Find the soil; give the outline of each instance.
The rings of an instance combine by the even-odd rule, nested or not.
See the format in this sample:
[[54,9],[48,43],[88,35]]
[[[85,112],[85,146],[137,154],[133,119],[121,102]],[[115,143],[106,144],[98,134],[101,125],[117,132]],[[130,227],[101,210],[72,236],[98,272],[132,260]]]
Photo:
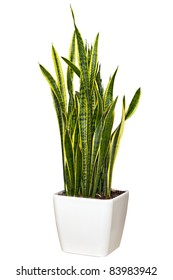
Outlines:
[[[109,197],[103,196],[105,195],[96,194],[96,197],[93,199],[104,199],[102,200],[107,199],[112,199],[126,192],[126,191],[115,190],[111,190],[111,196]],[[66,196],[66,195],[65,191],[62,191],[57,194],[60,195]],[[81,197],[83,196],[78,196]],[[92,197],[87,197],[90,198]]]

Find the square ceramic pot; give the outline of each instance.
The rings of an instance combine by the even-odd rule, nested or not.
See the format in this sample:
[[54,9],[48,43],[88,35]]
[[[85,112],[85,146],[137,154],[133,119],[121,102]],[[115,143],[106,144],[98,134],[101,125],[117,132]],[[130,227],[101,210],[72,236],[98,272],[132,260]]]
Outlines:
[[56,193],[54,196],[54,206],[56,223],[61,247],[64,252],[96,256],[106,256],[119,247],[121,241],[126,215],[128,202],[129,192],[125,191],[124,193],[112,199],[101,199],[85,198],[69,197]]

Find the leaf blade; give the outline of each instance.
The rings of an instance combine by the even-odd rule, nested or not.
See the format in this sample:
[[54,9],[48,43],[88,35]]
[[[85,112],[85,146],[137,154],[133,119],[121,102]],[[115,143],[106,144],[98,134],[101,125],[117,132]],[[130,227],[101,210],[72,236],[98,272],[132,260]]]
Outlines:
[[82,165],[82,155],[79,145],[79,143],[78,143],[76,151],[75,169],[75,194],[78,195],[79,195],[80,190],[81,186],[81,181]]
[[[73,80],[74,72],[72,68],[68,65],[67,72],[67,86],[69,95],[72,96],[74,92]],[[71,63],[75,63],[76,53],[75,40],[76,42],[75,37],[75,33],[74,31],[72,38],[69,51],[69,60]]]
[[92,49],[90,62],[89,71],[89,76],[90,88],[90,92],[92,92],[97,71],[98,61],[98,47],[99,33],[98,33],[95,39],[95,41]]
[[74,187],[75,182],[74,175],[74,161],[73,150],[71,138],[70,138],[68,130],[66,130],[65,135],[65,149],[66,159],[66,163],[68,167],[70,180],[71,182],[71,189],[75,188]]
[[113,132],[110,147],[110,152],[109,150],[110,157],[108,171],[108,181],[109,179],[108,185],[108,189],[109,195],[110,195],[112,180],[112,176],[114,163],[118,152],[121,138],[124,130],[125,120],[125,95],[123,98],[122,111],[122,113],[121,122],[117,129]]
[[93,197],[95,197],[97,190],[101,172],[103,165],[108,149],[111,136],[111,132],[113,124],[114,117],[113,114],[117,99],[114,101],[113,101],[109,107],[109,109],[105,118],[104,121],[103,127],[102,134],[100,142],[99,152],[98,159],[98,163],[97,172],[95,180],[94,185],[92,196]]
[[141,95],[141,89],[139,88],[135,93],[129,106],[127,111],[125,119],[127,120],[129,118],[133,115],[136,110],[139,103],[139,102]]
[[82,84],[81,83],[80,94],[80,103],[79,122],[79,127],[80,135],[82,150],[82,175],[83,187],[83,191],[82,191],[85,198],[87,195],[87,191],[88,173],[88,128],[87,109],[86,110],[87,106],[86,107],[87,102],[85,92]]
[[73,63],[71,61],[64,57],[61,57],[68,65],[74,72],[80,79],[81,72],[80,74],[80,69]]
[[61,64],[59,56],[55,48],[52,43],[52,57],[54,65],[55,71],[56,74],[58,87],[60,91],[64,101],[65,110],[67,105],[66,103],[67,103],[65,82],[64,79],[64,77]]
[[39,64],[41,71],[43,75],[46,79],[52,91],[53,91],[57,98],[60,104],[61,108],[65,115],[66,115],[66,113],[64,99],[63,99],[57,84],[55,80],[49,72],[40,64]]
[[114,73],[110,79],[105,91],[104,98],[104,109],[106,110],[111,103],[113,99],[113,91],[115,78],[118,70],[118,67],[117,67]]
[[52,95],[53,101],[54,106],[58,120],[60,133],[61,145],[62,158],[63,166],[64,185],[65,190],[67,191],[66,179],[65,162],[65,158],[64,141],[64,137],[65,133],[64,132],[66,124],[65,122],[65,118],[63,118],[63,113],[60,106],[59,102],[56,96],[53,91],[51,91]]

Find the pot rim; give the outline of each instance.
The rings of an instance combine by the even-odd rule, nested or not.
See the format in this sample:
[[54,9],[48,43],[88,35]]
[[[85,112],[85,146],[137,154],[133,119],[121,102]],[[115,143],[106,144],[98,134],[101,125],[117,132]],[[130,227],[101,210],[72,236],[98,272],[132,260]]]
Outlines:
[[[54,197],[56,197],[57,196],[62,198],[63,199],[70,200],[68,199],[73,200],[77,200],[79,199],[85,201],[96,201],[103,203],[108,202],[119,199],[124,196],[129,194],[129,191],[127,190],[123,190],[115,189],[118,191],[122,191],[124,192],[119,195],[115,197],[111,198],[104,198],[106,199],[102,198],[103,199],[88,197],[83,197],[67,196],[61,194],[64,192],[64,191],[65,190],[54,193]],[[115,191],[114,189],[111,190]]]

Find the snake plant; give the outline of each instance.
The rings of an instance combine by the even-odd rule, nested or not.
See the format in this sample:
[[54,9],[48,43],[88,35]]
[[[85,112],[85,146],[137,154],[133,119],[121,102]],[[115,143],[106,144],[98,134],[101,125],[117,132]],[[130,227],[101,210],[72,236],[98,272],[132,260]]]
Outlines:
[[[52,44],[52,55],[55,71],[56,79],[39,63],[40,68],[49,85],[53,100],[59,124],[63,165],[64,187],[65,195],[70,196],[94,197],[99,196],[110,199],[111,195],[112,172],[119,147],[120,141],[124,128],[125,121],[130,118],[137,108],[141,93],[140,87],[135,93],[127,109],[124,95],[122,102],[122,116],[119,124],[113,132],[114,115],[118,97],[113,98],[113,91],[114,83],[118,68],[115,71],[111,77],[105,89],[103,88],[101,76],[101,67],[98,61],[98,47],[99,35],[98,33],[92,46],[90,47],[84,42],[75,20],[73,10],[71,9],[74,25],[74,31],[70,46],[68,58],[60,57],[67,64],[66,84],[60,58],[54,46]],[[74,87],[74,75],[78,77],[79,83],[77,92]]]

